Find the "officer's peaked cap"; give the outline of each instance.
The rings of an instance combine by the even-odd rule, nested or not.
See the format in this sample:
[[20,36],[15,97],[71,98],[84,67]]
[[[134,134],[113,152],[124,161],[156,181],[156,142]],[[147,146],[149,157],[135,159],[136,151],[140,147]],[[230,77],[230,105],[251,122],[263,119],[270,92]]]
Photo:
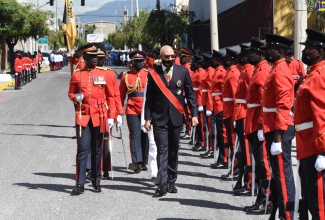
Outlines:
[[192,63],[200,63],[202,61],[203,57],[202,56],[194,55],[192,58]]
[[232,59],[237,59],[238,55],[238,52],[234,50],[227,48],[226,49],[226,53],[227,57],[234,58]]
[[220,59],[227,57],[225,56],[227,55],[219,51],[215,50],[213,50],[213,58]]
[[300,44],[305,45],[315,46],[319,46],[325,48],[325,34],[321,32],[311,29],[306,29],[307,37],[306,41],[305,42],[301,42]]
[[212,55],[211,52],[204,52],[206,53],[202,53],[203,59],[203,60],[207,61],[210,61],[212,59]]
[[280,46],[286,49],[291,49],[291,47],[294,42],[292,39],[284,37],[279,35],[273,34],[265,34],[266,43],[266,47],[269,47],[275,45]]
[[146,58],[146,53],[142,51],[137,50],[135,51],[134,51],[129,54],[129,58],[132,60],[145,60]]
[[94,55],[98,55],[98,43],[89,43],[85,45],[79,47],[78,50],[82,53],[90,54]]
[[181,51],[181,56],[188,57],[192,57],[193,55],[192,51],[188,49],[183,47]]
[[255,37],[252,37],[251,39],[251,43],[249,49],[248,47],[248,51],[259,51],[263,53],[265,53],[265,49],[264,51],[265,44],[259,39]]
[[245,55],[249,52],[248,51],[249,46],[244,44],[241,44],[239,45],[241,49],[239,55],[238,53],[238,57],[240,55]]

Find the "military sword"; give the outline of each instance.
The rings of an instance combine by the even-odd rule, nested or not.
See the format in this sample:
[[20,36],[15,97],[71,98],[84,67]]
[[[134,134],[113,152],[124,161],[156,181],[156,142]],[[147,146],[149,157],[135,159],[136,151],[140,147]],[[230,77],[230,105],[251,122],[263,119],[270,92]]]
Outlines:
[[120,138],[122,142],[123,150],[125,159],[126,169],[128,170],[127,160],[126,155],[125,147],[123,139],[121,127],[119,127],[120,134]]

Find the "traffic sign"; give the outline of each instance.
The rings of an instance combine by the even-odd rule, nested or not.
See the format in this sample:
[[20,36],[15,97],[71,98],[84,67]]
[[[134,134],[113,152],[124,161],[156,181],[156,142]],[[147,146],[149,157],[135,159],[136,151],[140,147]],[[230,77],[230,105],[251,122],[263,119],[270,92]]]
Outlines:
[[48,43],[48,36],[42,36],[44,37],[40,37],[38,40],[38,44],[43,44],[47,45]]

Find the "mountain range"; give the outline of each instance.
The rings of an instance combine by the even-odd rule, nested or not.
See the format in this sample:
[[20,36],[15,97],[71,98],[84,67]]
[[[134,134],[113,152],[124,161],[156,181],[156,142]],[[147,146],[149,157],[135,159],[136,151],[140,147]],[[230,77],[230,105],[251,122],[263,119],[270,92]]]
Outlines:
[[[128,21],[132,15],[131,14],[131,0],[117,0],[112,2],[108,2],[96,10],[85,12],[86,13],[76,15],[76,17],[79,17],[81,22],[84,23],[98,21],[102,21],[100,20],[106,21],[115,22],[118,28],[124,20],[124,8],[126,8],[128,12]],[[139,10],[152,11],[150,10],[156,9],[156,0],[139,0],[138,2],[139,6]],[[171,5],[174,5],[174,0],[160,0],[161,9],[172,9]],[[135,0],[133,0],[133,13],[136,17],[136,11]]]

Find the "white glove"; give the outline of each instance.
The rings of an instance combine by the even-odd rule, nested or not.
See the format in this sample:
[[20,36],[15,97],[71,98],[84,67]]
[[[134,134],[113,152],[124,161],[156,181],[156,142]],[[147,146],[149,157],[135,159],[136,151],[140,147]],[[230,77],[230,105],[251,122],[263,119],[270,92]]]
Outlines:
[[234,121],[233,124],[234,128],[236,128],[236,121]]
[[184,103],[187,104],[187,100],[188,99],[184,98]]
[[117,121],[118,127],[122,126],[123,122],[123,119],[121,115],[118,115],[117,117]]
[[272,155],[277,155],[281,153],[282,153],[282,151],[281,142],[275,143],[274,141],[271,146],[271,150],[270,150]]
[[211,116],[212,115],[212,111],[208,110],[206,110],[206,116]]
[[325,156],[322,155],[318,155],[317,160],[316,158],[315,166],[316,170],[320,172],[325,169]]
[[198,109],[199,112],[202,112],[204,110],[203,107],[204,106],[199,106]]
[[77,102],[81,103],[84,97],[85,96],[81,93],[77,93],[73,95],[75,96]]
[[114,124],[114,119],[113,118],[109,118],[108,120],[108,124],[109,128],[112,128]]
[[265,139],[264,135],[263,130],[258,130],[257,134],[259,141],[264,141]]
[[144,125],[141,125],[141,130],[145,133],[149,132],[144,128]]

